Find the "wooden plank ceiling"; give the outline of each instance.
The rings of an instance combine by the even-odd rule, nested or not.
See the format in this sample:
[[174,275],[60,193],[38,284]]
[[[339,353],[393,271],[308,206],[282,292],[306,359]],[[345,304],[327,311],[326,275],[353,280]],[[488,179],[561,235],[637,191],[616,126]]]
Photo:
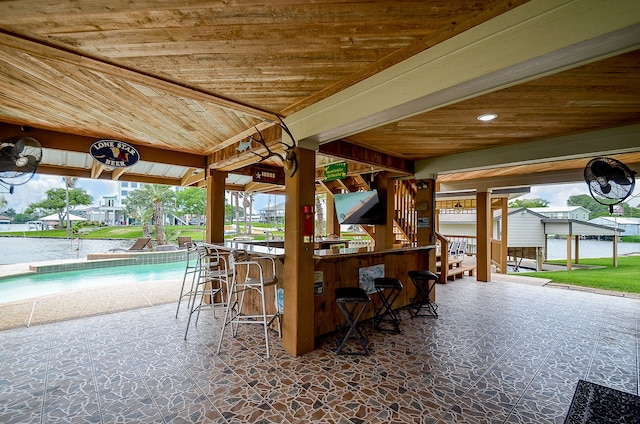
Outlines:
[[[19,0],[0,2],[0,135],[3,139],[19,133],[24,126],[39,130],[40,140],[50,153],[51,163],[43,164],[41,171],[91,177],[91,162],[73,166],[60,162],[54,151],[84,152],[88,141],[103,138],[123,140],[147,150],[153,162],[179,165],[178,176],[148,165],[143,173],[128,169],[128,174],[92,171],[95,177],[196,185],[207,167],[233,172],[258,161],[251,150],[240,152],[237,145],[259,129],[274,148],[282,136],[274,121],[302,111],[418,54],[526,4],[527,0],[410,0],[404,1],[294,0],[210,2],[105,1]],[[319,147],[318,165],[345,158],[371,170],[386,169],[409,175],[416,161],[561,136],[640,123],[640,50],[633,50],[478,96],[420,113],[327,143]],[[488,111],[499,114],[498,121],[478,124],[476,115]],[[176,161],[174,152],[189,156]],[[74,141],[61,142],[65,133]]]

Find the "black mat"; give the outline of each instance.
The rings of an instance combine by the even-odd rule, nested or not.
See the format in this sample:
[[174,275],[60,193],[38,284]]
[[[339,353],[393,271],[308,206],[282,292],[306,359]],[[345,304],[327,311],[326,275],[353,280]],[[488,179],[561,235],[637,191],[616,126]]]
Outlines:
[[636,424],[640,424],[640,397],[632,394],[620,391],[579,379],[577,386],[568,414],[564,422],[566,424],[618,424],[622,423],[627,424],[631,423]]

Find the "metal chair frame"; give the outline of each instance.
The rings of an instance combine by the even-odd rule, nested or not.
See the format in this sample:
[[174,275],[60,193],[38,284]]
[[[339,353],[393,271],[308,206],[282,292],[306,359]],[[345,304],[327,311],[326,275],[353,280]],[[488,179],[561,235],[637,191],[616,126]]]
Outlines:
[[[427,270],[416,270],[408,272],[409,276],[416,288],[416,297],[410,299],[409,311],[413,317],[422,316],[430,316],[438,318],[438,312],[437,314],[438,305],[434,302],[431,301],[430,295],[435,285],[439,278],[435,273]],[[427,312],[426,314],[420,314],[420,311],[424,308],[426,308]]]
[[[360,288],[345,287],[336,289],[336,302],[346,321],[345,325],[338,329],[336,339],[336,354],[341,355],[369,355],[368,345],[369,341],[364,328],[359,324],[361,316],[366,309],[370,302],[370,298],[366,291]],[[353,336],[362,347],[362,351],[346,350],[345,346],[347,342]]]
[[[403,290],[403,286],[401,281],[395,278],[387,277],[374,278],[374,287],[379,296],[381,303],[379,308],[374,307],[374,329],[382,331],[388,331],[397,333],[401,333],[400,324],[401,320],[399,312],[391,307],[395,301]],[[380,325],[384,323],[388,323],[392,324],[393,328],[385,328]],[[384,291],[389,290],[388,294]],[[385,318],[388,314],[389,318]]]
[[[274,304],[277,311],[273,314],[267,314],[265,288],[271,286],[275,286],[278,282],[274,257],[264,256],[254,257],[249,260],[238,260],[237,256],[246,256],[246,252],[232,251],[230,257],[233,257],[233,277],[229,289],[228,298],[223,325],[218,344],[217,353],[220,353],[227,325],[231,327],[231,333],[233,338],[237,337],[239,324],[254,324],[263,325],[266,349],[266,358],[270,359],[269,327],[277,318],[278,322],[277,328],[278,336],[282,336],[281,314],[277,304],[277,289],[274,298]],[[246,293],[251,291],[259,293],[261,305],[261,313],[253,314],[245,314],[243,310]],[[264,266],[257,260],[270,260],[272,275],[266,276]],[[257,277],[249,277],[252,270]],[[237,278],[241,275],[241,269],[245,279]]]
[[[229,299],[228,292],[229,267],[225,258],[215,246],[211,245],[199,244],[196,248],[198,256],[197,279],[194,279],[190,292],[189,307],[189,314],[184,339],[186,340],[192,317],[195,312],[196,314],[195,326],[197,326],[201,310],[207,308],[212,309],[215,319],[215,309],[220,306],[224,307],[227,303],[224,298]],[[198,298],[200,299],[198,304],[196,304]],[[225,294],[225,285],[227,289]]]

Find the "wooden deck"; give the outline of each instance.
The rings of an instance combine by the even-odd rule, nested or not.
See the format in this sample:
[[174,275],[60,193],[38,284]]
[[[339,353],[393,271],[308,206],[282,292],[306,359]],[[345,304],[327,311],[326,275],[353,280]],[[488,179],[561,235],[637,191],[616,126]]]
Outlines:
[[[447,280],[453,280],[464,277],[465,275],[472,276],[475,274],[476,270],[475,257],[464,256],[462,257],[449,257],[448,260]],[[441,262],[437,261],[436,265],[437,269],[437,273],[441,273]]]

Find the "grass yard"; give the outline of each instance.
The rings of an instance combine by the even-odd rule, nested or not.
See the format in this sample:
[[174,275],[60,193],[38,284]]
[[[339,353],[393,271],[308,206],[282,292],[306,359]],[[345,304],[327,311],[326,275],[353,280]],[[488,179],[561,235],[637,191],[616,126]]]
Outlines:
[[[569,271],[551,271],[539,272],[517,273],[518,275],[538,277],[550,279],[556,283],[561,283],[606,290],[634,293],[640,293],[640,256],[622,256],[618,258],[618,267],[612,267],[612,258],[588,259],[580,259],[580,264],[599,266],[604,268],[590,269],[576,269]],[[558,261],[557,263],[566,264],[566,262]]]

